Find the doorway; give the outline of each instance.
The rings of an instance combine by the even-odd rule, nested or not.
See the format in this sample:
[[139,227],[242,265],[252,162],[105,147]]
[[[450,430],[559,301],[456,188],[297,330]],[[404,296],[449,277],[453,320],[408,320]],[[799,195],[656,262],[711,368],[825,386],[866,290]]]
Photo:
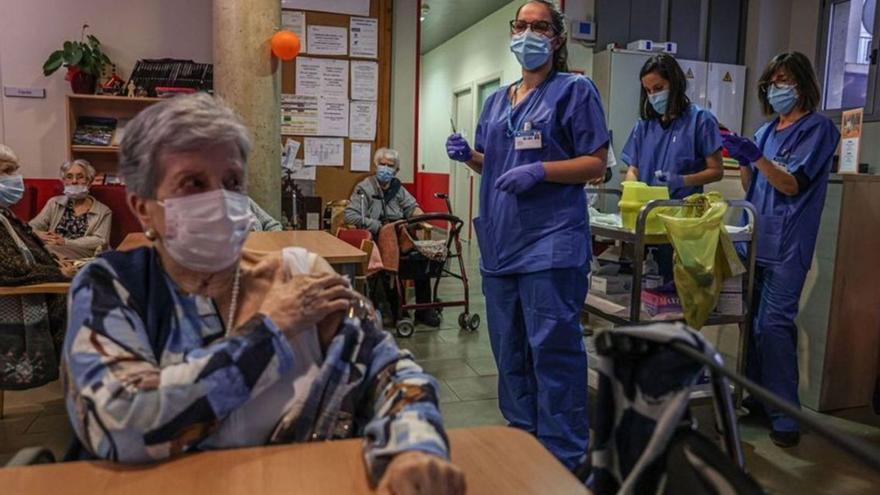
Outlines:
[[[471,238],[471,232],[470,223],[473,217],[472,206],[472,173],[466,165],[456,162],[450,161],[451,166],[450,177],[450,199],[452,207],[452,214],[468,223],[468,228],[462,229],[461,240],[469,242]],[[470,88],[454,93],[454,114],[453,118],[456,130],[473,146],[474,105],[473,94]]]

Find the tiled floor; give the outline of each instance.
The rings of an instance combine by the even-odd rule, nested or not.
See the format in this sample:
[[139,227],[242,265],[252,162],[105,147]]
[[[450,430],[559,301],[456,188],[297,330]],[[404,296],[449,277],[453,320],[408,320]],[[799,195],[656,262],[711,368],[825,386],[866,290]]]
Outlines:
[[[497,371],[493,360],[485,324],[485,303],[481,294],[479,274],[476,269],[476,256],[470,252],[468,263],[473,301],[472,311],[481,315],[483,323],[477,332],[461,331],[457,326],[458,308],[446,309],[444,324],[438,329],[418,328],[415,335],[408,339],[397,339],[401,346],[410,349],[423,367],[437,378],[440,384],[441,407],[447,427],[451,428],[505,423],[498,409],[496,387]],[[764,426],[742,422],[741,429],[748,471],[771,493],[824,494],[880,494],[880,475],[873,473],[814,434],[805,434],[799,447],[786,450],[775,447],[769,440]],[[24,392],[6,392],[6,418],[0,421],[0,465],[20,448],[29,445],[46,445],[60,455],[69,442],[71,433],[63,405],[60,386],[57,382],[42,388]],[[834,416],[813,414],[824,422],[867,440],[880,448],[880,418],[867,410],[849,410]],[[461,297],[461,284],[447,279],[441,286],[440,297],[445,300]],[[706,407],[696,410],[703,431],[710,423],[711,411]],[[723,354],[731,354],[733,350],[725,347],[735,339],[717,338]]]

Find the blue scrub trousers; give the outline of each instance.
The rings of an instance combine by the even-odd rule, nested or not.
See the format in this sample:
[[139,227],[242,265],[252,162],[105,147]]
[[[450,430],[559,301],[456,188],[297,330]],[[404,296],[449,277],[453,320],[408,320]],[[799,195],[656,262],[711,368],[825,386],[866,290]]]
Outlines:
[[532,273],[497,276],[483,275],[482,286],[486,300],[489,335],[499,374],[499,401],[501,412],[510,425],[531,433],[569,469],[574,469],[587,450],[589,438],[587,375],[587,359],[580,321],[581,312],[588,289],[589,265],[581,267],[548,270]]
[[[748,377],[783,399],[799,407],[798,388],[799,379],[797,345],[798,330],[795,321],[799,308],[799,301],[807,273],[804,269],[791,262],[773,266],[759,266],[756,271],[755,288],[756,311],[748,347],[746,373]],[[785,415],[781,411],[764,405],[764,409],[771,420],[773,429],[777,431],[799,431],[798,420]]]

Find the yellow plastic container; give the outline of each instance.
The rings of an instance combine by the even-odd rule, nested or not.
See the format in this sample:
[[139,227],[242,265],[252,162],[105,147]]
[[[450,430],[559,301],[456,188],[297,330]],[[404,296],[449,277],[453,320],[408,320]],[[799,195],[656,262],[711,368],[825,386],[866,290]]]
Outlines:
[[[634,231],[636,227],[636,221],[639,213],[644,206],[651,200],[669,199],[669,189],[665,187],[649,186],[643,182],[629,181],[622,182],[623,191],[619,206],[621,213],[623,228]],[[664,225],[657,216],[657,211],[653,211],[647,218],[646,227],[646,233],[651,234],[661,234],[665,232]]]

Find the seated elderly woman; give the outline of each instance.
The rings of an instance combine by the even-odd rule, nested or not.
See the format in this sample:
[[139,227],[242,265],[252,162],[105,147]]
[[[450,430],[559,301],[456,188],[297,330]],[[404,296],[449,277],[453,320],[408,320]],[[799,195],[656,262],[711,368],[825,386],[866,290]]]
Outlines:
[[61,178],[64,185],[64,194],[50,199],[39,214],[29,222],[36,234],[40,237],[51,252],[60,258],[73,260],[93,257],[107,247],[110,234],[112,218],[111,210],[88,193],[96,174],[94,167],[86,160],[79,159],[66,162],[61,166]]
[[[399,154],[395,149],[381,148],[376,151],[373,159],[377,174],[364,179],[355,187],[344,213],[344,219],[347,224],[371,231],[374,237],[378,235],[380,229],[384,224],[424,214],[414,197],[404,188],[396,175],[399,170]],[[416,303],[426,303],[431,301],[431,282],[427,279],[415,280]],[[437,327],[442,323],[436,310],[421,310],[416,312],[416,321],[432,327]],[[396,295],[387,281],[384,288],[389,297],[391,304],[397,304]]]
[[[59,372],[58,361],[64,334],[66,306],[65,296],[32,294],[0,296],[0,390],[18,390],[39,386],[57,379]],[[67,265],[62,266],[46,249],[28,225],[19,220],[10,208],[21,200],[25,190],[16,155],[9,147],[0,144],[0,286],[10,287],[67,281],[74,270]]]
[[251,223],[250,230],[253,231],[282,231],[283,227],[281,223],[264,210],[252,199],[248,197],[249,208],[255,220]]
[[246,130],[234,112],[205,93],[175,97],[148,107],[129,123],[120,149],[120,171],[127,183],[129,204],[153,245],[131,251],[106,253],[82,269],[71,286],[69,325],[64,349],[67,377],[67,407],[77,437],[88,454],[117,462],[136,463],[160,460],[187,451],[364,436],[365,459],[371,481],[396,492],[461,493],[464,481],[461,472],[448,461],[448,448],[437,404],[437,385],[389,335],[376,326],[374,312],[357,310],[363,303],[326,261],[301,249],[289,249],[249,265],[243,262],[242,249],[252,219],[245,190],[245,170],[250,144]]

